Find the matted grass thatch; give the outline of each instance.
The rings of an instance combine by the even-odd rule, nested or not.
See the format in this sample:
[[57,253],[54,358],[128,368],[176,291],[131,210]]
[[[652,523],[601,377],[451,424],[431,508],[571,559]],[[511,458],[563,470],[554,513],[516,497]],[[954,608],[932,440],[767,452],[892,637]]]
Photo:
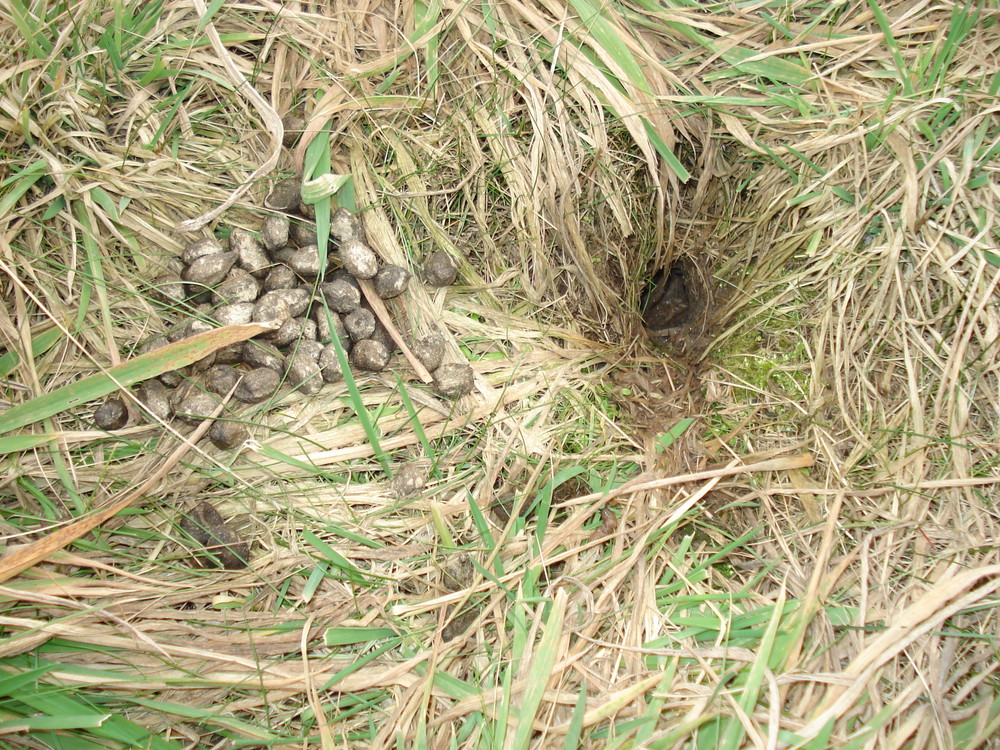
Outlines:
[[[670,0],[449,2],[15,2],[2,7],[0,247],[4,400],[12,410],[1,415],[3,557],[0,561],[0,731],[9,747],[726,747],[995,747],[1000,724],[998,685],[998,337],[998,17],[995,3],[816,2],[688,4]],[[141,420],[111,435],[95,428],[79,382],[124,362],[182,318],[155,294],[155,281],[191,239],[259,226],[269,183],[299,172],[351,176],[334,200],[360,209],[370,242],[384,260],[417,268],[429,251],[444,250],[460,262],[459,285],[443,291],[416,285],[393,310],[407,334],[445,333],[449,359],[473,364],[477,388],[455,406],[435,397],[399,360],[390,372],[241,410],[254,439],[233,453],[184,442],[185,427]],[[177,523],[202,498],[236,520],[254,552],[247,572],[204,570],[193,563]],[[652,272],[683,262],[700,314],[659,348],[641,330],[641,297]],[[307,121],[297,148],[283,150],[280,117],[296,113]],[[427,481],[415,495],[401,492],[401,477]],[[109,520],[91,514],[114,503],[127,508]]]

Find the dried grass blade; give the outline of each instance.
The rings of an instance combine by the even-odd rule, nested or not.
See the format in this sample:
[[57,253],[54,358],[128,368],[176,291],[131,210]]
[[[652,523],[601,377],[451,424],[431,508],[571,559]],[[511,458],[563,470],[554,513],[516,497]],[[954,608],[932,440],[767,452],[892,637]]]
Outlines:
[[221,413],[232,394],[232,390],[209,418],[203,421],[198,427],[139,488],[89,517],[81,519],[28,545],[14,549],[0,559],[0,582],[4,582],[36,564],[86,534],[130,505],[161,481],[207,431],[216,417]]

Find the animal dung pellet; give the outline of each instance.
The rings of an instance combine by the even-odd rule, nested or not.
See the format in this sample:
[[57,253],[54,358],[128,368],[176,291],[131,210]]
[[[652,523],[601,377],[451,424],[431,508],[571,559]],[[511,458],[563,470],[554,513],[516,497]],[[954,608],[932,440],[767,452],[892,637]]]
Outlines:
[[225,396],[236,384],[241,374],[234,367],[224,364],[215,364],[205,372],[204,380],[205,386],[209,391],[218,395]]
[[288,244],[290,233],[291,222],[286,215],[271,215],[264,220],[261,226],[261,239],[264,248],[268,251],[274,251]]
[[304,353],[310,357],[314,362],[318,361],[325,345],[315,340],[303,339],[297,345],[292,347],[294,351]]
[[214,254],[202,256],[186,267],[181,278],[188,283],[209,287],[216,285],[224,279],[237,260],[237,254],[230,252],[222,252]]
[[192,387],[186,391],[185,395],[176,403],[174,410],[176,417],[187,424],[196,425],[212,414],[218,405],[216,397],[205,391]]
[[474,384],[473,369],[467,364],[447,363],[439,366],[433,373],[433,390],[445,398],[455,399],[470,393]]
[[280,386],[281,376],[277,371],[268,367],[257,367],[245,374],[236,389],[235,397],[247,403],[259,403],[274,395]]
[[293,243],[299,247],[304,247],[308,245],[315,245],[317,242],[317,233],[315,223],[313,222],[296,221],[291,224],[290,235]]
[[350,238],[340,244],[339,255],[344,267],[350,274],[359,279],[372,279],[378,271],[378,264],[377,257],[368,245],[356,238]]
[[152,285],[152,290],[156,296],[165,302],[173,304],[178,304],[182,302],[187,298],[187,294],[184,282],[176,274],[166,274],[155,279]]
[[249,547],[223,519],[216,509],[209,503],[201,501],[185,514],[179,523],[180,529],[199,546],[195,551],[197,563],[201,566],[235,570],[246,568],[249,562]]
[[331,309],[338,313],[347,314],[357,309],[360,304],[361,294],[358,287],[341,278],[335,278],[334,280],[320,284],[319,289]]
[[141,404],[152,414],[162,420],[167,420],[172,416],[173,410],[170,402],[169,391],[163,383],[155,379],[144,381],[138,388],[137,397]]
[[301,201],[298,207],[298,213],[303,217],[312,221],[315,221],[316,217],[315,205]]
[[244,425],[238,422],[226,420],[216,420],[209,429],[208,434],[209,440],[218,448],[225,450],[229,450],[243,444],[249,437],[249,433]]
[[233,343],[216,350],[216,364],[238,364],[243,361],[243,342]]
[[301,197],[301,179],[296,177],[283,180],[275,184],[264,200],[264,206],[272,210],[287,211],[293,209],[300,203]]
[[200,319],[192,319],[189,323],[187,333],[188,337],[213,330],[216,327],[209,321]]
[[304,118],[296,115],[288,115],[282,118],[283,131],[282,144],[287,148],[293,147],[298,141],[306,126],[306,122]]
[[220,307],[215,311],[214,316],[215,320],[222,326],[237,325],[247,324],[251,322],[254,309],[254,304],[249,302],[240,302],[242,303],[228,304]]
[[335,344],[331,343],[324,346],[319,358],[318,364],[324,381],[329,383],[336,382],[343,379],[343,373]]
[[117,430],[125,427],[128,421],[128,411],[123,401],[118,398],[112,397],[103,402],[95,411],[94,416],[95,423],[101,430]]
[[357,342],[363,339],[371,338],[375,331],[376,321],[374,314],[369,308],[359,307],[343,318],[344,326],[348,334],[353,341]]
[[330,234],[337,242],[342,243],[349,239],[357,239],[361,237],[363,233],[359,218],[351,213],[348,209],[341,207],[336,210],[332,215],[330,225]]
[[250,233],[241,229],[233,229],[229,238],[229,250],[237,254],[237,262],[241,268],[255,276],[263,275],[271,263],[264,244]]
[[291,245],[287,245],[272,252],[271,255],[275,261],[286,265],[290,257],[296,252],[297,248]]
[[290,254],[286,261],[287,265],[298,275],[308,277],[314,277],[319,275],[321,262],[318,247],[314,244],[308,244],[301,247]]
[[270,336],[270,341],[274,346],[279,348],[288,346],[301,338],[304,333],[304,318],[288,318],[281,326],[281,327]]
[[414,355],[424,366],[427,370],[432,372],[438,368],[442,362],[445,350],[445,340],[443,336],[439,334],[431,334],[416,341],[411,348]]
[[374,278],[373,284],[377,294],[384,299],[388,299],[396,297],[403,293],[407,287],[411,274],[407,269],[396,265],[386,265],[379,269]]
[[177,388],[184,380],[184,376],[182,372],[175,370],[160,374],[158,378],[161,383],[168,388]]
[[292,288],[287,290],[277,290],[265,293],[255,304],[252,314],[253,322],[268,324],[279,327],[292,316],[288,300],[284,293],[294,291]]
[[286,372],[288,385],[293,388],[297,388],[304,393],[311,394],[317,393],[321,389],[323,382],[322,374],[317,361],[309,352],[300,350],[289,354],[286,358]]
[[264,343],[250,340],[243,343],[243,355],[242,360],[248,365],[252,367],[266,367],[278,372],[283,371],[283,355],[276,347]]
[[350,361],[352,367],[372,372],[380,372],[387,366],[390,358],[390,353],[387,347],[381,342],[371,339],[361,339],[351,348]]
[[184,264],[189,266],[202,257],[223,253],[224,249],[221,243],[214,236],[193,241],[186,246],[182,254],[181,258]]
[[288,289],[293,288],[298,284],[298,279],[294,271],[285,264],[279,264],[274,266],[268,271],[263,284],[263,290],[266,292],[274,291],[280,289]]
[[254,302],[260,294],[260,282],[246,270],[235,266],[229,272],[227,276],[213,291],[213,299],[220,304],[226,304],[246,302]]
[[451,256],[442,251],[434,251],[425,260],[423,268],[423,277],[425,282],[432,286],[442,287],[453,284],[457,277],[457,267]]

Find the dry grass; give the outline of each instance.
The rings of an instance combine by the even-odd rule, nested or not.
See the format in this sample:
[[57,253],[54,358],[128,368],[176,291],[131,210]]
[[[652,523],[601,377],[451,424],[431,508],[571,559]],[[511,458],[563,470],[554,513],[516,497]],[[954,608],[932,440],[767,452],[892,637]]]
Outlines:
[[[311,137],[330,139],[319,169],[350,174],[371,243],[385,260],[415,266],[433,249],[461,258],[461,285],[445,292],[416,287],[394,311],[409,333],[445,332],[451,359],[473,360],[477,390],[453,410],[407,375],[365,378],[360,399],[378,422],[379,446],[369,443],[343,386],[246,412],[255,440],[234,454],[192,451],[144,502],[0,589],[2,731],[15,746],[286,747],[987,747],[998,730],[998,343],[996,12],[990,4],[800,3],[750,9],[643,3],[504,3],[243,3],[218,9],[204,35],[190,6],[170,2],[0,11],[4,61],[0,87],[2,343],[21,359],[7,371],[4,400],[20,404],[129,357],[135,345],[170,328],[178,315],[155,300],[150,283],[190,239],[218,226],[256,226],[267,185],[254,177],[281,139],[273,117],[299,111],[309,120],[300,148],[282,154],[272,178],[303,167]],[[0,500],[8,552],[85,514],[155,471],[177,444],[158,427],[132,427],[112,437],[93,429],[88,405],[4,437]],[[713,279],[711,311],[670,354],[652,348],[642,335],[637,306],[649,270],[677,258]],[[190,497],[215,500],[255,543],[250,571],[223,574],[192,568],[175,524]],[[416,498],[399,498],[382,460],[394,475],[419,465],[430,481]],[[176,226],[217,207],[245,186],[220,221],[185,235]],[[695,421],[673,444],[662,436],[685,416]]]

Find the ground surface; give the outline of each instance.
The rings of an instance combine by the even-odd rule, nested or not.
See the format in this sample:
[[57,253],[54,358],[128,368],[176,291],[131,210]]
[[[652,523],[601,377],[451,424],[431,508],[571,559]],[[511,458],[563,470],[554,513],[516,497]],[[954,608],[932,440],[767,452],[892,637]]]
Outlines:
[[[0,561],[0,730],[14,747],[988,747],[998,730],[998,337],[996,9],[991,4],[789,3],[742,8],[649,3],[260,3],[185,5],[165,2],[14,5],[2,11],[0,222],[4,399],[0,501],[6,550]],[[184,443],[193,427],[150,420],[140,397],[124,430],[97,430],[93,416],[103,393],[146,380],[179,364],[163,355],[138,371],[116,369],[185,317],[158,294],[155,281],[193,239],[259,229],[270,185],[299,172],[321,217],[338,203],[356,210],[381,261],[417,269],[434,250],[459,263],[458,284],[441,290],[416,283],[389,310],[406,335],[444,334],[447,361],[472,364],[475,390],[456,402],[438,397],[398,355],[387,372],[276,397],[237,412],[253,438],[231,451]],[[231,571],[202,567],[183,526],[211,502],[250,548],[250,567]],[[639,308],[655,270],[683,267],[692,311],[649,337]],[[291,148],[282,147],[281,116],[302,116],[305,130]],[[194,360],[219,347],[232,330],[200,339],[188,353]]]

